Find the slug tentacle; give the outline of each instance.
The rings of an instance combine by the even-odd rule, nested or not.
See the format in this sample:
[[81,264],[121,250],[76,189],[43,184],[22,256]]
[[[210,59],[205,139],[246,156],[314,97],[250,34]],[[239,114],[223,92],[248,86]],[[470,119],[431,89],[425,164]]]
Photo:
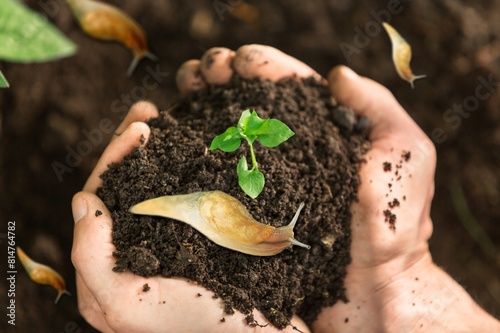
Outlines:
[[257,222],[250,214],[244,205],[237,199],[221,191],[213,191],[209,192],[197,192],[190,194],[165,196],[144,201],[130,208],[131,213],[137,214],[161,216],[178,220],[190,225],[218,245],[247,254],[258,256],[271,256],[279,253],[293,245],[309,248],[311,247],[300,242],[295,239],[293,229],[297,221],[300,212],[305,204],[301,204],[290,224],[283,227],[277,228]]

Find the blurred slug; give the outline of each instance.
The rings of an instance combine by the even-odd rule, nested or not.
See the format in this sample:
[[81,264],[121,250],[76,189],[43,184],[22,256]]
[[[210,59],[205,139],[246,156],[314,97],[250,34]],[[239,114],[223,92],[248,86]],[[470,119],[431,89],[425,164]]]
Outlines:
[[55,288],[59,292],[55,300],[56,305],[63,294],[71,295],[66,289],[65,281],[61,275],[51,268],[45,265],[38,263],[34,261],[29,257],[26,254],[20,247],[17,247],[17,253],[21,263],[30,277],[33,281],[39,284],[45,284],[50,285]]
[[137,22],[124,12],[110,5],[91,0],[66,0],[77,19],[83,31],[95,39],[118,41],[133,52],[134,57],[127,71],[127,75],[130,76],[141,59],[147,57],[156,62],[157,57],[150,53],[148,49],[146,36],[142,28]]
[[395,67],[399,76],[404,80],[410,83],[413,90],[414,86],[414,81],[420,79],[425,78],[427,75],[419,75],[415,76],[412,72],[410,67],[410,63],[412,55],[411,47],[406,41],[392,26],[385,22],[383,22],[383,26],[390,38],[392,46],[392,56]]
[[243,204],[235,198],[221,191],[212,191],[210,192],[197,192],[190,194],[167,196],[160,197],[144,201],[131,207],[130,212],[136,214],[160,216],[175,219],[190,225],[215,243],[226,248],[243,253],[256,256],[273,256],[294,245],[310,249],[309,245],[303,244],[295,239],[293,229],[297,221],[300,212],[304,205],[302,202],[289,225],[277,228],[255,221]]

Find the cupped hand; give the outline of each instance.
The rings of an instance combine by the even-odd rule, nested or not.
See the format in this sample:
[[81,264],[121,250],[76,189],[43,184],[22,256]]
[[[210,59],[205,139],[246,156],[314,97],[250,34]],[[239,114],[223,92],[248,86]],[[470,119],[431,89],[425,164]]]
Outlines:
[[367,161],[362,164],[360,171],[361,184],[358,189],[358,201],[351,206],[352,218],[351,226],[352,238],[351,251],[352,263],[348,266],[345,282],[349,303],[339,302],[330,308],[324,309],[313,326],[315,332],[361,332],[392,331],[386,326],[400,327],[400,321],[408,321],[412,311],[421,311],[422,302],[410,301],[408,294],[420,295],[428,277],[435,273],[427,242],[432,232],[432,223],[430,217],[430,207],[434,189],[434,175],[436,156],[433,144],[399,104],[387,89],[374,81],[359,76],[346,67],[337,67],[330,72],[329,83],[332,94],[340,104],[350,107],[360,116],[367,116],[371,122],[368,133],[371,148],[364,157]]
[[[119,162],[136,147],[146,144],[150,131],[144,121],[158,115],[157,109],[151,103],[141,102],[133,106],[117,130],[118,135],[108,145],[81,192],[74,196],[72,206],[75,223],[72,260],[75,267],[79,310],[83,317],[98,330],[104,332],[275,332],[279,331],[270,325],[266,327],[251,327],[246,324],[245,315],[238,312],[230,316],[225,315],[222,302],[212,298],[212,293],[202,287],[181,279],[156,277],[146,278],[135,275],[129,272],[118,273],[111,271],[115,264],[113,253],[115,249],[112,240],[112,219],[109,211],[95,193],[101,182],[100,176],[111,163]],[[321,78],[311,68],[273,48],[259,45],[248,45],[242,47],[235,52],[224,48],[215,48],[207,51],[201,60],[191,60],[182,65],[177,74],[177,84],[182,96],[193,90],[203,89],[210,84],[219,84],[227,82],[235,70],[243,78],[260,77],[275,80],[288,76],[307,77],[312,75]],[[299,318],[293,317],[291,324],[282,331],[287,332],[297,332],[292,326],[305,333],[310,331]],[[268,322],[258,311],[253,311],[254,319],[259,323]],[[142,290],[146,284],[150,288],[147,292]]]

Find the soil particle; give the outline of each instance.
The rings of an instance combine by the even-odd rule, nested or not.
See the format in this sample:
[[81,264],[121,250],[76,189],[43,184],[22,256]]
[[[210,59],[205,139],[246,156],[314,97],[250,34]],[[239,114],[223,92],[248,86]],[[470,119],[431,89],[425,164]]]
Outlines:
[[[213,291],[214,297],[223,300],[226,314],[231,314],[236,309],[247,315],[247,323],[255,323],[251,312],[255,307],[275,326],[282,329],[288,325],[292,316],[298,313],[310,326],[323,307],[347,300],[344,287],[345,267],[350,261],[350,204],[355,198],[359,182],[358,170],[363,154],[370,147],[365,137],[349,124],[355,120],[351,111],[339,110],[326,87],[312,79],[300,80],[288,79],[275,83],[258,79],[244,80],[235,76],[227,86],[211,86],[208,91],[195,93],[155,119],[150,120],[151,136],[146,146],[134,149],[120,164],[113,164],[101,177],[104,185],[97,192],[112,213],[116,263],[115,271],[130,271],[142,276],[184,277]],[[153,197],[213,190],[221,190],[239,199],[257,221],[277,227],[288,224],[300,203],[306,202],[295,228],[295,238],[311,246],[310,250],[295,247],[272,257],[256,257],[229,250],[216,245],[191,227],[178,221],[157,217],[132,215],[127,210],[134,204]],[[266,182],[263,192],[257,199],[251,199],[239,188],[236,170],[237,161],[249,151],[245,144],[233,153],[207,150],[212,139],[237,123],[242,111],[248,108],[255,109],[261,118],[277,118],[287,125],[297,134],[276,148],[265,148],[257,140],[254,144],[255,153]]]
[[393,201],[388,203],[388,205],[390,208],[399,207],[400,205],[400,203],[398,199],[396,198],[394,198]]
[[147,292],[151,289],[147,283],[143,285],[143,289],[142,290],[143,292]]
[[406,163],[407,162],[410,160],[411,156],[411,152],[409,151],[404,151],[402,155],[402,157]]
[[392,168],[392,164],[389,162],[384,162],[383,165],[383,170],[386,172],[390,172]]
[[214,58],[214,56],[222,52],[218,50],[213,52],[212,53],[207,55],[205,64],[204,65],[205,69],[209,70],[212,66],[215,61]]
[[385,209],[387,210],[384,210],[385,222],[389,223],[389,229],[394,230],[396,229],[395,225],[396,221],[396,215],[392,213],[389,209]]
[[95,216],[97,217],[103,214],[102,213],[100,210],[96,210],[95,212]]

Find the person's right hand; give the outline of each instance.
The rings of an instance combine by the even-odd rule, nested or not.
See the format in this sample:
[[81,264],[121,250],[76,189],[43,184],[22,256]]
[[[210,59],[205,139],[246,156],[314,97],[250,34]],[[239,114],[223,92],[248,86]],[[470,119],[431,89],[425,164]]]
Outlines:
[[[352,236],[351,252],[352,261],[348,266],[345,281],[348,303],[338,302],[332,307],[324,309],[312,327],[315,332],[500,332],[499,323],[481,309],[455,281],[433,263],[428,247],[428,241],[432,233],[430,210],[434,189],[434,176],[436,157],[434,145],[400,105],[389,90],[374,81],[359,76],[349,69],[342,66],[331,70],[328,80],[332,94],[340,104],[350,107],[360,116],[367,116],[371,122],[368,132],[371,148],[364,157],[366,161],[360,168],[361,185],[358,190],[358,202],[353,203],[351,228]],[[394,229],[388,222],[392,213],[395,220]]]

